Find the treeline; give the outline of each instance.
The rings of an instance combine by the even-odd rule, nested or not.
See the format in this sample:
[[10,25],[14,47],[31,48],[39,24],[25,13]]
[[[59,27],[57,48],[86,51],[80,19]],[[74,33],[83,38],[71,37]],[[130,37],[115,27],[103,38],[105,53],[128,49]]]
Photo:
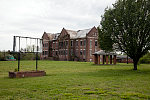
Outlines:
[[146,64],[150,64],[150,53],[148,53],[142,57],[139,61],[140,64],[145,63]]
[[[8,51],[0,51],[0,61],[5,61],[7,56],[11,56],[10,55],[14,56],[15,59],[18,60],[18,55],[19,54]],[[36,54],[34,53],[35,54],[31,53],[21,53],[20,57],[22,61],[23,60],[35,60],[36,58]],[[40,60],[40,54],[38,54],[38,60]]]
[[[36,58],[36,54],[30,53],[21,53],[20,58],[22,60],[35,60]],[[11,54],[15,57],[14,58],[18,60],[18,54],[14,53],[16,54]],[[40,60],[40,54],[38,54],[38,60]]]

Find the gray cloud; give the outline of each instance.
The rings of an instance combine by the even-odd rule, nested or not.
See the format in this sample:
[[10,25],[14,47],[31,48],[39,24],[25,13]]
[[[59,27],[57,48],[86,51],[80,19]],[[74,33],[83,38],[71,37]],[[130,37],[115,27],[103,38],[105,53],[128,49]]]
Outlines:
[[[112,6],[112,3],[115,3],[115,0],[64,0],[0,0],[0,46],[0,50],[8,50],[8,49],[12,50],[12,39],[14,35],[21,35],[28,36],[41,37],[44,31],[53,33],[57,33],[60,32],[63,27],[69,29],[75,30],[88,28],[99,25],[101,19],[101,15],[104,13],[104,9],[108,6]],[[5,41],[6,43],[3,42]]]

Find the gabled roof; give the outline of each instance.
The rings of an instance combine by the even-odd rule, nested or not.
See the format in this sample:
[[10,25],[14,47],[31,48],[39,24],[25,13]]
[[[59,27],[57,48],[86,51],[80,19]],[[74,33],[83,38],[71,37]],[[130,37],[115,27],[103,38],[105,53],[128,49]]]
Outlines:
[[81,38],[85,38],[87,34],[91,31],[92,28],[88,28],[90,29],[79,30],[77,31],[69,30],[65,29],[70,36],[71,39]]
[[50,41],[51,40],[56,40],[60,34],[61,33],[48,33],[44,32],[45,35],[46,33]]
[[55,34],[54,35],[53,40],[57,40],[57,39],[60,34],[61,33],[57,33]]
[[51,40],[52,40],[54,36],[53,35],[52,33],[46,33],[48,36],[50,41]]
[[82,38],[86,37],[86,36],[90,31],[92,28],[88,28],[90,29],[78,30],[77,33],[76,38]]
[[70,38],[75,38],[77,34],[77,32],[72,30],[66,30],[67,32],[70,36]]

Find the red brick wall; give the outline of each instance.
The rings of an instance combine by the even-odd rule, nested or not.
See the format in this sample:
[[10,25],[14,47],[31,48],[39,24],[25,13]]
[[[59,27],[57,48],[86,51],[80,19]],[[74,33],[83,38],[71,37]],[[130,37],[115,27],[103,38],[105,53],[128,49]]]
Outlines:
[[48,58],[49,54],[49,39],[48,35],[44,32],[43,37],[42,35],[43,41],[42,46],[43,44],[42,53],[42,57],[41,55],[42,59],[44,59]]
[[[97,46],[95,46],[95,42],[96,40],[98,44],[98,33],[98,32],[96,28],[95,27],[92,29],[91,30],[89,33],[88,35],[87,33],[87,48],[86,46],[87,50],[86,48],[87,54],[86,61],[94,61],[94,59],[92,58],[94,58],[92,54],[95,52],[100,50],[99,46],[97,43]],[[90,45],[90,40],[91,42],[91,48]],[[91,52],[91,53],[90,54],[90,52]]]
[[[89,32],[85,38],[70,39],[70,36],[64,28],[62,29],[61,33],[58,38],[57,40],[53,41],[52,42],[52,51],[53,52],[49,51],[50,55],[52,55],[52,56],[57,58],[57,56],[59,60],[68,60],[85,61],[94,61],[92,53],[93,54],[95,52],[100,50],[99,45],[95,46],[95,42],[96,40],[98,44],[98,32],[96,28],[94,27],[93,27],[90,32]],[[48,35],[47,37],[46,34],[43,34],[43,39],[48,39]],[[76,46],[76,41],[78,41],[78,46]],[[60,43],[63,43],[63,45],[61,48]],[[67,46],[65,45],[66,43],[66,41],[68,41]],[[71,40],[73,45],[72,47],[71,45]],[[92,41],[91,44],[91,48],[90,45],[90,41]],[[43,48],[43,50],[48,50],[45,48]],[[84,46],[84,41],[86,41],[86,42]],[[67,54],[64,54],[64,52],[67,52]],[[83,45],[81,45],[81,40],[82,42]],[[56,51],[57,53],[59,55],[56,55]],[[56,44],[57,42],[57,46]],[[91,55],[90,53],[91,51]]]

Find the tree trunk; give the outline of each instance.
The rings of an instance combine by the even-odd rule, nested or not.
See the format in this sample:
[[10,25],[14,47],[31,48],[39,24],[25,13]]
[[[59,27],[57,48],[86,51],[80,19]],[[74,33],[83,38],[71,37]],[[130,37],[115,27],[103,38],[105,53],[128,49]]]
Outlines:
[[137,70],[137,62],[134,62],[134,69],[132,70]]
[[137,59],[133,59],[134,65],[134,69],[132,70],[137,70],[137,66],[139,59],[135,58]]

